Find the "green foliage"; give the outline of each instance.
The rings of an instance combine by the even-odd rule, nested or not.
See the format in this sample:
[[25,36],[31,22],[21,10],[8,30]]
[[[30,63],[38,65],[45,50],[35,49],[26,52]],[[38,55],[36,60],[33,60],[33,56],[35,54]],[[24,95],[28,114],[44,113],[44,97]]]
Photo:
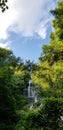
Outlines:
[[7,4],[8,0],[0,0],[0,7],[2,12],[4,12],[7,8],[8,10],[8,8]]
[[59,40],[63,40],[63,0],[59,1],[61,2],[58,2],[57,8],[54,10],[50,12],[55,16],[55,19],[53,21],[53,26],[55,29],[55,34],[56,36],[54,37],[59,37]]
[[49,98],[45,98],[42,103],[42,106],[38,109],[34,110],[34,108],[31,112],[29,109],[27,113],[23,111],[21,112],[21,116],[22,118],[21,119],[16,126],[16,130],[54,130],[54,129],[58,130],[62,130],[63,126],[62,120],[61,118],[63,115],[63,98],[56,98],[53,97]]
[[[63,128],[63,122],[61,118],[62,116],[63,118],[63,1],[61,0],[58,4],[56,9],[50,12],[55,16],[55,19],[53,21],[54,32],[52,32],[50,37],[50,41],[49,45],[44,45],[42,49],[42,54],[40,58],[39,57],[39,62],[35,70],[32,74],[32,79],[34,84],[39,86],[41,90],[42,87],[42,92],[45,93],[41,96],[43,99],[43,96],[47,98],[44,100],[46,101],[42,102],[42,106],[39,111],[38,109],[36,116],[34,111],[32,115],[32,112],[28,118],[30,118],[31,126],[32,128],[35,123],[35,127],[36,129],[40,128],[39,129],[43,128],[43,130],[62,130]],[[36,120],[35,121],[35,122],[32,121]]]
[[25,124],[23,126],[24,130],[43,130],[41,129],[46,130],[54,130],[54,129],[58,130],[62,130],[63,126],[62,123],[61,116],[63,116],[63,99],[62,98],[58,98],[50,97],[52,98],[47,98],[42,102],[42,106],[37,110],[29,111],[27,115],[26,116],[26,120],[24,119],[25,120]]
[[14,65],[13,63],[11,68],[11,66],[12,58],[11,60],[12,54],[12,52],[8,50],[0,48],[0,127],[1,127],[0,129],[5,130],[3,129],[8,130],[14,130],[15,124],[18,120],[18,116],[16,112],[16,104],[15,99],[12,94],[12,92],[10,88],[11,88],[10,83],[12,76],[14,72],[14,70],[12,69],[14,66]]
[[51,11],[52,13],[53,15],[54,13],[55,18],[53,22],[55,21],[56,22],[54,27],[55,29],[55,31],[51,34],[51,38],[50,43],[49,45],[44,45],[42,49],[43,53],[43,54],[39,59],[39,64],[38,64],[36,69],[33,73],[32,75],[32,79],[34,83],[39,85],[41,88],[42,86],[42,88],[45,93],[47,92],[47,95],[52,96],[50,95],[54,95],[55,97],[59,96],[57,97],[61,97],[63,94],[62,95],[63,91],[63,84],[62,86],[63,82],[62,83],[63,75],[63,39],[59,36],[57,31],[58,29],[60,30],[59,33],[62,33],[63,23],[63,1],[61,1],[60,3],[59,1],[57,8],[55,10]]
[[[44,45],[42,49],[42,54],[40,58],[39,57],[39,62],[36,66],[33,62],[30,62],[30,60],[25,62],[25,65],[20,58],[16,58],[10,50],[0,48],[0,129],[3,130],[62,130],[63,128],[63,123],[62,119],[63,115],[63,1],[61,0],[60,3],[59,1],[56,9],[50,12],[53,14],[55,19],[53,21],[54,32],[52,32],[50,37],[50,41],[49,45]],[[29,80],[31,77],[31,71],[32,73],[32,80],[34,85],[39,86],[40,87],[36,87],[37,92],[38,90],[39,99],[37,103],[35,105],[34,103],[34,108],[31,110],[30,111],[27,103],[27,99],[23,94],[23,89],[27,87],[28,85]],[[0,1],[1,2],[3,2],[0,6],[3,12],[6,8],[6,2],[8,1]],[[41,107],[40,105],[41,103]],[[38,109],[37,107],[38,105]]]
[[[8,69],[4,68],[2,68],[2,73],[0,73],[0,126],[2,127],[1,123],[2,125],[3,123],[5,127],[1,129],[5,130],[4,129],[8,130],[13,130],[14,127],[12,127],[16,125],[14,124],[18,121],[18,117],[16,111],[16,103],[11,91],[9,84],[11,75],[11,73],[8,72]],[[10,74],[10,77],[7,76],[9,76]],[[5,69],[7,70],[4,70]],[[9,129],[8,128],[9,126]]]
[[[40,58],[39,57],[39,62],[34,68],[32,71],[32,80],[35,85],[40,87],[41,93],[42,102],[42,106],[41,106],[37,109],[35,109],[37,104],[35,104],[35,108],[31,111],[25,112],[23,112],[22,117],[18,124],[17,125],[16,130],[62,130],[63,128],[63,122],[61,117],[63,117],[63,1],[61,0],[62,1],[58,2],[57,8],[55,10],[51,11],[55,18],[53,21],[53,26],[55,29],[56,30],[52,33],[51,34],[50,44],[48,45],[44,45],[42,49],[43,52]],[[27,67],[28,65],[30,69],[31,67],[28,61],[27,63]]]
[[58,130],[62,129],[63,125],[62,124],[61,116],[63,116],[63,98],[56,98],[52,97],[50,98],[46,98],[41,109],[40,108],[40,112],[44,113],[42,114],[44,118],[44,123],[47,124],[43,127],[49,128],[51,130],[55,129]]
[[26,68],[24,64],[24,63],[21,62],[20,58],[16,58],[13,54],[12,51],[6,49],[0,48],[0,129],[3,130],[14,130],[15,128],[15,126],[19,119],[21,118],[19,112],[20,110],[25,109],[25,107],[27,104],[27,99],[23,94],[23,90],[25,85],[27,85],[30,77],[29,71]]

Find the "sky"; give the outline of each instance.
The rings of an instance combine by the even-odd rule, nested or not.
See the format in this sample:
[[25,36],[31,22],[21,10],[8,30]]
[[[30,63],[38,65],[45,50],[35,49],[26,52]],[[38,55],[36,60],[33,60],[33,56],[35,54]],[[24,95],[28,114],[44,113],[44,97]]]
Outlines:
[[28,60],[30,59],[32,61],[37,62],[39,57],[40,57],[42,51],[42,47],[44,44],[48,44],[50,40],[50,35],[51,31],[53,31],[52,25],[52,21],[53,17],[49,10],[51,10],[55,9],[56,5],[56,4],[58,0],[12,0],[8,0],[8,4],[9,8],[10,9],[6,10],[3,14],[0,10],[0,47],[6,48],[12,50],[14,54],[16,57],[20,57],[24,60]]

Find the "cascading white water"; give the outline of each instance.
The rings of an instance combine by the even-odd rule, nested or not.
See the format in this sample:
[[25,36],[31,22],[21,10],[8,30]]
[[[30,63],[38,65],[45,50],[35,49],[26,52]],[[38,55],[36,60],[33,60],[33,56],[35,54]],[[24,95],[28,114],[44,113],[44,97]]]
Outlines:
[[32,83],[32,81],[30,79],[28,89],[28,96],[29,98],[33,98],[34,96],[34,92],[32,86],[33,88]]
[[35,95],[35,91],[33,89],[32,80],[29,81],[28,92],[28,98],[32,100],[29,101],[30,105],[30,111],[33,107],[33,104],[37,102],[37,96]]
[[37,97],[35,95],[35,100],[34,100],[36,104],[37,100]]
[[33,108],[33,104],[37,102],[37,97],[35,91],[33,89],[32,80],[29,81],[29,86],[28,87],[24,89],[24,95],[28,97],[29,102],[30,106],[30,110],[31,109]]
[[30,84],[28,87],[28,97],[30,97]]

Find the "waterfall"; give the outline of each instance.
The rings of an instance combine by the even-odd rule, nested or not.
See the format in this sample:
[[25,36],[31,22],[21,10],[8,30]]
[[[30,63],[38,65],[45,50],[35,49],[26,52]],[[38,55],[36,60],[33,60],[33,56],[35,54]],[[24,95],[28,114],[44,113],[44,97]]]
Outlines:
[[28,87],[28,97],[30,97],[30,84]]
[[37,102],[37,98],[35,90],[33,90],[33,86],[32,81],[31,79],[29,82],[28,88],[27,86],[24,90],[24,95],[28,97],[28,101],[30,105],[30,109],[34,108],[33,107],[33,104]]
[[34,96],[33,88],[31,79],[29,82],[28,91],[28,96],[29,98],[33,98]]
[[35,104],[37,101],[37,97],[35,95]]
[[29,81],[28,91],[28,95],[30,107],[30,111],[33,107],[33,104],[37,102],[37,97],[35,91],[36,90],[33,90],[32,80]]
[[30,105],[30,111],[33,107],[33,104]]

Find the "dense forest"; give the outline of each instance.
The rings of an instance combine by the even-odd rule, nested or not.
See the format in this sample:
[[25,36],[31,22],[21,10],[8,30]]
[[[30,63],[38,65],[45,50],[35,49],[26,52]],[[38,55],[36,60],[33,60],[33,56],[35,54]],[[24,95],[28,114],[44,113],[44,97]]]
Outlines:
[[[16,57],[11,50],[6,49],[4,48],[0,48],[0,130],[63,130],[63,0],[62,0],[58,2],[56,7],[55,10],[51,10],[50,12],[54,17],[53,22],[52,20],[52,25],[54,29],[54,30],[50,35],[50,41],[48,45],[43,45],[42,49],[42,53],[40,57],[38,59],[38,63],[36,64],[30,61],[25,61],[25,64],[23,61],[20,57]],[[30,105],[28,97],[25,95],[24,94],[24,90],[29,84],[29,80],[32,80],[34,90],[36,91],[37,101],[36,103],[33,103],[33,105],[32,109],[30,109]],[[3,4],[1,6],[4,12],[5,8],[6,4],[3,6]],[[6,3],[8,1],[4,2]]]

